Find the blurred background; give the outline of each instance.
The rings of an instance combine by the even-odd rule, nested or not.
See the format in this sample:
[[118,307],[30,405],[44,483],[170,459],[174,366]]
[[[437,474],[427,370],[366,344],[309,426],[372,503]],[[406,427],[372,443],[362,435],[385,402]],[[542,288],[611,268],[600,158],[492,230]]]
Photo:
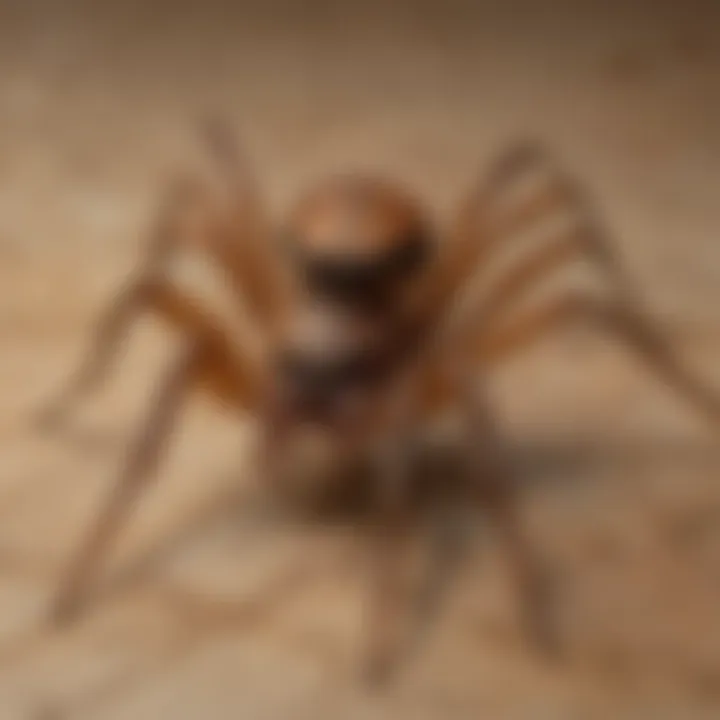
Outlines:
[[561,334],[489,377],[497,409],[527,484],[527,515],[533,538],[558,575],[567,660],[550,666],[529,652],[520,635],[513,592],[492,536],[474,545],[429,633],[386,698],[366,695],[356,681],[363,636],[359,613],[367,579],[356,559],[363,543],[352,523],[289,522],[246,479],[251,439],[243,423],[200,401],[188,407],[170,453],[104,572],[96,603],[80,623],[58,632],[43,625],[52,589],[100,503],[148,404],[148,395],[168,359],[168,335],[149,322],[137,330],[108,388],[74,415],[70,435],[43,437],[29,423],[30,414],[63,381],[82,355],[98,313],[133,269],[164,186],[198,154],[195,121],[210,112],[227,116],[252,153],[276,213],[319,174],[349,166],[378,168],[417,189],[438,214],[447,213],[490,159],[517,137],[538,137],[590,188],[621,257],[650,310],[694,372],[720,389],[720,248],[720,4],[711,0],[521,0],[367,1],[0,0],[0,719],[98,718],[405,719],[716,718],[720,713],[720,458],[716,428],[650,376],[622,347],[598,332]]

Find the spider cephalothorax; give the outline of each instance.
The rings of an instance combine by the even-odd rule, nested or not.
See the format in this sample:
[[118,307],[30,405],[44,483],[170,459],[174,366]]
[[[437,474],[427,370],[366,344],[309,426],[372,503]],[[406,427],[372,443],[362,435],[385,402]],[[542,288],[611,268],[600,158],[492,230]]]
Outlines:
[[432,229],[421,204],[401,188],[381,178],[367,175],[342,175],[325,180],[302,198],[292,212],[284,234],[292,257],[311,293],[325,299],[367,311],[391,312],[400,289],[431,261],[435,248]]
[[[214,135],[212,146],[222,171],[223,201],[207,189],[195,187],[194,203],[188,200],[187,181],[164,208],[142,270],[103,319],[90,360],[45,418],[57,421],[67,404],[98,385],[123,334],[140,312],[154,312],[186,337],[186,348],[170,370],[112,498],[65,579],[54,609],[58,618],[75,611],[87,585],[150,473],[182,402],[192,388],[202,388],[224,404],[257,420],[263,431],[267,476],[296,429],[309,422],[323,425],[336,441],[366,450],[373,460],[380,544],[375,599],[371,606],[369,670],[385,670],[397,641],[397,540],[407,528],[408,474],[417,438],[447,405],[459,410],[466,438],[469,493],[494,515],[523,594],[525,615],[532,637],[549,647],[548,624],[538,592],[536,566],[517,517],[513,483],[501,442],[478,385],[478,376],[569,321],[582,320],[596,324],[635,351],[651,370],[714,421],[720,417],[719,398],[685,371],[671,347],[637,308],[620,268],[579,184],[565,175],[540,148],[522,145],[505,152],[467,197],[457,222],[444,232],[435,227],[421,203],[405,190],[383,179],[354,175],[334,176],[298,200],[278,236],[252,207],[256,194],[230,139]],[[237,302],[248,310],[262,343],[226,326],[199,299],[178,288],[166,271],[169,257],[187,247],[206,253],[224,272]],[[550,272],[580,257],[607,275],[611,285],[609,299],[565,290],[535,306],[517,302]],[[482,273],[493,256],[538,221],[560,212],[572,221],[521,256],[513,266],[458,311],[455,299],[472,284],[484,280]],[[516,207],[502,202],[505,192],[529,170],[545,172],[546,184]],[[189,203],[203,221],[189,232],[186,217]]]

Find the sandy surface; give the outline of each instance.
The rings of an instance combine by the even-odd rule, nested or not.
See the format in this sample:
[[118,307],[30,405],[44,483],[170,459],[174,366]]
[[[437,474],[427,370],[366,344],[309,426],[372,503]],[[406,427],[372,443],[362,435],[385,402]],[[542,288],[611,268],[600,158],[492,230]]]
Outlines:
[[350,163],[380,168],[416,186],[442,214],[501,145],[518,136],[542,137],[592,187],[617,245],[645,298],[693,368],[720,387],[718,328],[720,292],[720,12],[698,2],[528,2],[491,5],[453,0],[423,9],[412,3],[266,2],[262,9],[210,2],[39,3],[0,2],[0,719],[115,718],[243,718],[254,719],[427,718],[712,718],[720,714],[720,459],[715,432],[611,343],[593,333],[551,342],[491,378],[499,411],[528,484],[527,521],[560,579],[567,661],[551,668],[529,653],[519,637],[513,594],[491,535],[464,562],[436,622],[388,697],[368,697],[357,684],[363,575],[358,558],[364,546],[353,525],[289,522],[247,481],[246,426],[197,401],[189,409],[169,458],[108,568],[97,602],[82,623],[59,633],[43,629],[43,615],[61,569],[104,494],[168,353],[165,334],[151,325],[138,331],[109,388],[80,409],[68,437],[39,437],[28,425],[29,413],[64,378],[80,356],[97,312],[132,267],[163,182],[195,152],[191,122],[208,110],[226,112],[246,137],[278,209],[315,175]]

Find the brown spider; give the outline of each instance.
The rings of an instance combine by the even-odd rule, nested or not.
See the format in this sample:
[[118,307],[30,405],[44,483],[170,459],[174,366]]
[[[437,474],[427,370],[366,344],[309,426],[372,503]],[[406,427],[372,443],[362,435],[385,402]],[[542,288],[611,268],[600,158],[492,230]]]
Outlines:
[[[522,144],[501,155],[470,194],[449,233],[437,232],[421,204],[404,190],[380,178],[356,175],[335,176],[321,183],[299,201],[278,233],[265,217],[254,182],[232,138],[216,129],[208,137],[220,184],[212,188],[187,179],[177,183],[162,211],[141,270],[101,321],[91,356],[44,418],[55,422],[71,403],[97,386],[129,325],[143,312],[152,312],[183,333],[187,346],[169,371],[111,498],[67,573],[54,606],[55,619],[68,618],[77,610],[89,583],[154,467],[182,400],[198,386],[243,414],[257,417],[263,430],[265,473],[277,478],[279,450],[302,424],[323,427],[337,443],[368,452],[376,464],[372,479],[376,500],[378,550],[370,618],[369,671],[377,678],[388,668],[396,645],[398,545],[408,525],[408,471],[421,430],[445,408],[459,409],[468,439],[467,472],[473,495],[494,517],[519,586],[530,636],[547,650],[554,643],[542,600],[536,562],[517,517],[517,503],[509,465],[478,380],[479,371],[497,365],[552,330],[577,319],[598,324],[634,350],[659,376],[715,422],[720,416],[720,401],[683,370],[670,347],[642,316],[580,186],[558,169],[541,148]],[[178,288],[166,271],[175,252],[188,248],[208,254],[226,276],[237,302],[247,310],[253,330],[229,329],[199,299]],[[610,299],[568,292],[521,313],[512,311],[520,299],[550,272],[578,258],[586,258],[611,280]],[[480,299],[468,291],[501,247],[541,220],[561,213],[570,214],[566,228],[517,260]],[[543,170],[546,182],[529,198],[508,207],[505,198],[529,172]]]

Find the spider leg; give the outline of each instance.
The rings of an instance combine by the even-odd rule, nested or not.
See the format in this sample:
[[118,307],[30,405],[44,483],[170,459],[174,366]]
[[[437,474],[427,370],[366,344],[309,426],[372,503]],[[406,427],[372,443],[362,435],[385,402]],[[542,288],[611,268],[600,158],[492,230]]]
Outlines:
[[[269,293],[274,304],[281,294],[273,295],[277,273],[270,277],[275,264],[268,247],[261,264],[245,263],[257,225],[244,226],[241,222],[250,217],[252,202],[241,203],[239,174],[232,180],[233,202],[224,207],[222,194],[196,193],[199,186],[187,183],[176,186],[158,217],[157,227],[151,238],[146,259],[137,278],[104,315],[95,337],[92,352],[59,399],[46,410],[45,420],[57,419],[72,402],[97,387],[106,374],[111,360],[131,324],[143,311],[157,315],[184,335],[190,349],[179,358],[165,379],[142,431],[139,435],[111,496],[67,572],[53,607],[53,618],[57,621],[68,619],[77,611],[89,584],[124,524],[132,506],[148,483],[159,460],[183,401],[192,388],[201,388],[234,410],[262,412],[269,374],[252,351],[250,337],[230,337],[215,317],[204,311],[195,298],[176,289],[165,273],[172,252],[188,248],[205,252],[226,272],[240,300],[247,300],[259,314],[271,311]],[[254,291],[265,282],[259,294]],[[187,210],[196,212],[188,218]]]
[[[490,414],[488,401],[478,384],[472,358],[453,352],[452,344],[443,344],[442,339],[438,344],[425,350],[421,362],[422,370],[418,377],[415,412],[417,422],[424,423],[438,417],[447,407],[460,407],[467,436],[465,463],[468,490],[471,501],[490,514],[500,538],[509,571],[518,589],[521,615],[524,632],[529,642],[547,658],[557,658],[561,650],[557,613],[546,565],[535,551],[533,542],[527,535],[521,519],[519,490],[509,451]],[[387,673],[392,658],[388,627],[397,627],[397,608],[389,603],[398,595],[399,570],[397,544],[384,540],[378,550],[388,589],[383,590],[380,582],[375,587],[381,590],[378,597],[386,602],[385,609],[377,614],[376,647],[380,649],[374,657]],[[392,528],[397,534],[404,526],[398,522],[407,506],[397,500],[386,508],[391,511],[382,527],[388,534]],[[400,470],[408,466],[412,446],[407,445],[402,455],[400,446],[396,446],[396,464],[394,472],[387,475],[388,480],[401,477]]]
[[415,426],[418,395],[417,377],[411,377],[409,382],[401,381],[402,387],[391,400],[390,416],[383,419],[383,428],[377,427],[375,431],[382,439],[376,449],[374,470],[375,512],[371,556],[371,582],[367,608],[368,642],[363,668],[366,683],[378,689],[390,681],[403,647],[403,638],[400,620],[403,615],[405,552],[412,528],[411,488],[413,461],[415,456],[412,431]]
[[483,267],[494,250],[506,237],[516,234],[525,227],[531,226],[540,219],[564,207],[567,197],[554,186],[548,186],[511,212],[498,216],[496,206],[503,194],[534,162],[534,156],[526,145],[518,145],[503,153],[493,164],[489,172],[483,176],[464,201],[458,213],[447,243],[443,246],[435,270],[427,275],[419,291],[420,303],[424,312],[433,318],[440,308],[446,307],[458,290],[466,284],[479,268]]
[[210,392],[217,400],[237,411],[253,412],[260,410],[266,390],[266,378],[250,354],[235,349],[229,337],[215,320],[184,296],[159,284],[152,299],[154,309],[186,331],[190,348],[175,363],[162,383],[147,420],[137,438],[110,498],[83,544],[64,579],[53,609],[53,617],[58,620],[69,618],[77,611],[87,587],[120,531],[134,503],[150,480],[178,415],[182,402],[193,389],[200,388]]
[[81,364],[58,394],[37,413],[37,421],[40,428],[50,429],[59,424],[72,406],[97,389],[106,378],[113,360],[134,322],[144,313],[153,311],[153,300],[157,288],[164,284],[168,292],[172,292],[172,281],[166,274],[168,263],[179,250],[188,249],[204,253],[224,271],[240,301],[247,301],[255,313],[258,327],[270,327],[287,305],[277,273],[273,271],[275,260],[270,245],[257,242],[258,223],[252,220],[255,203],[241,198],[239,181],[235,181],[232,208],[224,207],[202,186],[183,178],[174,185],[159,213],[154,231],[151,235],[146,257],[135,277],[103,313],[91,341],[91,348]]
[[520,502],[516,480],[504,442],[490,416],[487,401],[475,386],[463,393],[465,417],[470,435],[468,465],[470,489],[482,508],[490,513],[500,537],[510,573],[518,589],[523,627],[529,642],[546,657],[556,657],[561,648],[554,603],[550,593],[549,577],[546,568],[534,549],[533,543],[527,535],[520,516]]
[[72,620],[79,610],[90,582],[122,528],[132,507],[147,484],[161,453],[163,444],[168,438],[182,401],[200,359],[198,348],[192,348],[175,365],[166,378],[154,403],[154,407],[141,432],[122,472],[109,498],[62,579],[60,589],[53,602],[51,617],[53,624]]
[[[430,273],[420,295],[426,298],[425,311],[432,318],[449,306],[453,298],[465,289],[472,280],[486,268],[496,253],[519,241],[524,230],[532,228],[546,220],[566,216],[571,223],[568,235],[560,242],[568,244],[567,252],[560,253],[556,262],[545,261],[547,274],[574,255],[583,258],[602,272],[611,283],[614,291],[626,301],[633,302],[634,291],[621,263],[613,249],[589,195],[581,183],[557,166],[550,155],[540,145],[520,144],[500,156],[465,203],[458,215],[458,220],[435,272]],[[503,207],[503,195],[524,175],[535,170],[544,171],[545,181],[540,188],[520,202]],[[517,292],[523,290],[523,283],[517,280]],[[575,251],[568,247],[574,243]]]
[[213,243],[221,265],[238,293],[249,305],[262,327],[271,328],[282,318],[288,309],[290,286],[286,267],[273,242],[270,225],[260,194],[256,177],[247,154],[228,125],[219,118],[209,118],[200,128],[206,147],[217,168],[224,190],[217,197],[226,196],[226,207],[216,206],[216,214],[222,219],[216,228]]
[[[555,192],[561,201],[558,206],[571,210],[574,222],[565,233],[548,238],[545,245],[527,254],[505,273],[487,295],[464,316],[449,321],[450,331],[469,339],[472,354],[491,365],[531,344],[542,335],[575,319],[599,325],[636,353],[652,371],[714,423],[720,419],[720,396],[691,375],[683,366],[671,345],[646,317],[619,260],[615,255],[587,194],[580,184],[556,168],[542,149],[529,147],[517,151],[491,180],[490,184],[507,178],[511,174],[534,165],[549,169],[552,182],[545,190],[551,194]],[[611,298],[604,303],[586,295],[572,295],[558,300],[523,318],[504,322],[504,318],[521,297],[554,271],[580,258],[588,260],[610,281]],[[536,199],[529,205],[495,217],[488,236],[475,240],[481,248],[475,257],[481,264],[489,259],[489,250],[514,233],[528,221],[535,222],[550,205]],[[484,328],[480,337],[473,328]]]
[[[403,549],[409,533],[409,515],[405,493],[396,488],[403,482],[399,474],[387,479],[395,488],[389,492],[383,493],[377,508],[377,525],[373,542],[371,593],[369,600],[368,646],[364,669],[365,678],[370,685],[379,686],[388,681],[394,669],[401,640],[399,636],[400,618],[402,614],[401,599],[403,595]],[[399,462],[407,462],[409,458],[401,457]]]
[[442,407],[453,402],[455,397],[453,382],[448,382],[448,378],[437,352],[448,346],[454,347],[460,356],[471,355],[485,357],[485,333],[479,335],[477,329],[497,325],[497,316],[502,316],[524,291],[532,287],[534,282],[555,269],[578,257],[582,250],[577,241],[577,232],[572,232],[567,235],[561,236],[529,257],[524,259],[501,278],[485,297],[459,314],[451,310],[440,322],[426,352],[427,371],[422,380],[421,389],[425,411],[431,415]]
[[[497,323],[524,295],[531,291],[547,276],[564,266],[584,257],[587,245],[588,229],[577,227],[551,237],[545,245],[523,257],[506,271],[491,287],[486,295],[473,303],[470,308],[458,317],[452,317],[445,325],[444,332],[470,335],[473,327],[486,327]],[[627,305],[637,315],[636,304],[630,297],[629,293],[621,293],[617,304]]]
[[44,405],[37,414],[37,423],[40,428],[48,430],[57,427],[67,415],[71,407],[98,389],[107,377],[112,362],[132,323],[145,308],[143,293],[144,287],[142,280],[129,285],[104,313],[100,320],[92,338],[91,347],[85,358],[56,396]]
[[663,382],[682,396],[702,414],[716,424],[720,419],[720,396],[686,370],[671,345],[656,328],[639,313],[623,303],[599,300],[589,295],[577,293],[570,293],[548,301],[545,305],[514,319],[488,326],[487,330],[478,341],[474,351],[484,364],[490,366],[496,365],[527,349],[547,335],[574,322],[588,323],[600,328],[633,351],[645,365]]
[[146,255],[134,277],[102,313],[92,337],[89,351],[79,366],[56,396],[44,405],[37,414],[37,421],[40,428],[50,429],[58,425],[72,406],[98,389],[107,376],[112,362],[134,322],[148,309],[146,288],[151,284],[156,284],[162,276],[168,261],[183,239],[178,232],[181,221],[180,215],[182,207],[192,199],[196,188],[184,179],[178,179],[165,198],[149,240]]
[[608,238],[608,234],[601,221],[595,204],[583,183],[564,170],[555,160],[550,152],[539,143],[520,143],[500,158],[486,179],[486,203],[498,200],[503,189],[515,179],[534,170],[544,172],[546,181],[541,190],[518,206],[505,211],[495,212],[491,221],[492,237],[485,240],[486,251],[506,239],[561,211],[569,212],[578,231],[577,239],[587,258],[604,271],[614,283],[618,292],[629,290],[629,283],[621,263]]

